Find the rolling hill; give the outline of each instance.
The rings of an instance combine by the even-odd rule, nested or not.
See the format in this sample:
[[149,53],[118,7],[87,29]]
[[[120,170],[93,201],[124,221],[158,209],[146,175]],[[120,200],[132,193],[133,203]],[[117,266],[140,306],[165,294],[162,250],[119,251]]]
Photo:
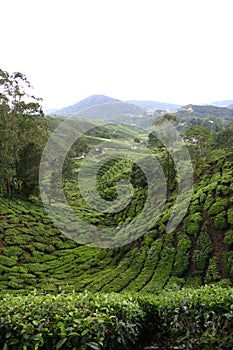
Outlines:
[[[163,212],[155,226],[145,235],[130,244],[117,248],[109,248],[103,249],[79,245],[56,229],[41,206],[20,200],[11,201],[4,199],[0,199],[0,271],[1,275],[0,284],[1,292],[10,291],[26,291],[36,288],[45,291],[56,292],[60,290],[70,291],[74,290],[79,291],[88,290],[92,292],[98,291],[109,292],[134,292],[138,291],[158,293],[163,289],[178,289],[182,287],[195,287],[208,283],[233,283],[233,200],[232,171],[233,154],[228,154],[227,158],[222,157],[210,163],[199,171],[199,176],[196,180],[192,200],[185,218],[176,230],[166,234],[166,225],[174,200],[173,196],[169,197]],[[121,211],[113,217],[109,214],[103,215],[96,213],[85,204],[79,194],[76,180],[67,182],[65,186],[65,190],[72,206],[85,220],[89,220],[93,225],[118,225],[139,213],[143,209],[146,190],[144,181],[139,172],[134,178],[135,188],[135,198],[125,211]],[[100,172],[100,179],[102,195],[106,198],[113,198],[115,194],[115,183],[125,174],[129,174],[129,165],[120,160],[109,162]],[[65,230],[72,230],[72,224],[64,218]],[[77,167],[80,161],[76,161]]]

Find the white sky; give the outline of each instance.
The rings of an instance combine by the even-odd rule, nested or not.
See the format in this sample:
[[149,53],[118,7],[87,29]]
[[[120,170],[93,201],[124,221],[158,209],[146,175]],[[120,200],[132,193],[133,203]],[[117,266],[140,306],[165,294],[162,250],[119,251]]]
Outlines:
[[147,99],[184,104],[193,103],[206,103],[224,99],[233,99],[233,56],[232,47],[233,33],[232,0],[98,0],[68,0],[64,1],[46,0],[1,0],[0,13],[0,67],[10,72],[19,71],[26,74],[33,86],[35,95],[43,98],[45,108],[58,108],[73,104],[90,95],[98,93],[125,100],[132,99]]

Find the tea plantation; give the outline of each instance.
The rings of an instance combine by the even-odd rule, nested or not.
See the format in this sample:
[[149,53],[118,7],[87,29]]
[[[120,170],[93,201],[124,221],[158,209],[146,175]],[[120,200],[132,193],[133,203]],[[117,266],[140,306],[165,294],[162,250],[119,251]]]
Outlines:
[[[184,217],[174,230],[167,232],[166,227],[178,197],[180,180],[176,164],[169,152],[170,142],[174,128],[169,128],[168,119],[176,124],[176,116],[167,114],[159,120],[160,126],[165,123],[164,135],[168,149],[157,139],[153,131],[148,133],[134,126],[117,126],[112,124],[107,127],[83,121],[91,127],[67,152],[62,171],[64,192],[70,206],[81,220],[97,228],[117,228],[130,223],[139,215],[143,219],[140,228],[144,234],[137,235],[138,225],[134,226],[130,240],[117,245],[107,245],[99,249],[98,235],[94,241],[95,246],[81,244],[77,240],[68,238],[72,235],[73,224],[62,210],[61,191],[56,192],[59,176],[56,165],[61,154],[48,160],[49,171],[44,173],[45,180],[53,184],[47,194],[50,206],[56,204],[56,214],[61,220],[60,230],[55,227],[42,205],[42,194],[39,190],[39,169],[43,150],[51,132],[63,122],[62,118],[45,118],[38,98],[28,95],[25,101],[24,85],[30,86],[25,76],[20,73],[9,74],[0,69],[1,86],[0,117],[1,130],[0,149],[0,349],[7,350],[99,350],[186,349],[233,349],[233,125],[221,120],[209,129],[203,126],[211,124],[207,120],[182,116],[182,126],[178,126],[189,150],[194,169],[194,183],[192,196]],[[158,190],[155,200],[162,209],[159,216],[155,204],[149,208],[159,218],[150,228],[145,230],[149,214],[145,209],[149,191],[148,179],[139,165],[127,156],[135,151],[144,157],[145,147],[157,156],[166,182],[166,202],[163,208],[159,182],[155,177],[154,186]],[[93,149],[91,171],[96,170],[97,206],[101,210],[104,200],[114,209],[114,200],[118,199],[118,183],[125,194],[131,182],[132,196],[127,205],[119,195],[123,209],[110,212],[93,209],[89,201],[92,197],[91,186],[88,176],[83,178],[84,196],[78,180],[81,165],[84,157],[88,168],[88,150]],[[98,158],[105,154],[112,155],[116,149],[121,149],[121,156],[113,157],[98,167]],[[62,132],[59,143],[53,145],[62,152],[65,145]],[[172,155],[180,156],[180,147],[174,147]]]
[[[233,280],[233,230],[232,226],[233,208],[232,164],[233,158],[230,153],[227,158],[221,158],[205,167],[194,187],[194,193],[186,216],[177,229],[167,234],[165,230],[172,204],[173,197],[171,196],[156,224],[150,231],[137,241],[119,248],[105,249],[83,246],[69,239],[53,226],[43,207],[27,201],[0,199],[0,251],[0,269],[1,277],[0,281],[1,291],[27,291],[35,288],[50,292],[66,291],[119,292],[147,292],[158,293],[163,289],[169,290],[184,287],[195,287],[205,284],[218,282],[227,285],[231,285]],[[70,198],[71,205],[87,219],[96,223],[117,224],[131,215],[136,215],[142,206],[145,195],[145,187],[137,186],[135,198],[125,212],[119,212],[113,217],[106,213],[104,218],[99,213],[95,215],[92,210],[84,206],[80,206],[80,198],[74,184],[70,181],[65,188]],[[122,166],[122,160],[109,165],[110,169],[103,171],[102,177],[108,185],[103,191],[104,195],[114,195],[114,182],[116,178],[111,178],[110,171],[112,167],[125,170],[128,165]],[[118,180],[121,174],[118,170]]]
[[[229,153],[227,158],[223,157],[210,163],[201,170],[194,186],[194,192],[186,217],[176,230],[170,233],[164,232],[174,199],[171,195],[157,223],[145,236],[124,247],[104,249],[82,246],[69,239],[54,227],[41,205],[20,199],[14,200],[1,199],[0,212],[0,242],[1,306],[0,343],[4,349],[141,349],[147,344],[154,344],[162,349],[231,349],[233,329],[233,296],[231,287],[233,280],[233,229],[232,224],[233,202],[232,169],[233,155]],[[127,173],[130,164],[120,161],[108,164],[108,168],[98,175],[103,179],[103,195],[114,195],[114,181],[119,180],[121,173]],[[145,197],[145,188],[138,183],[136,197],[124,214],[120,213],[113,219],[118,222],[130,215],[136,215],[138,207]],[[80,212],[80,200],[79,193],[74,181],[67,181],[65,188],[73,208]],[[87,208],[80,213],[92,220],[104,221],[108,225],[108,217],[95,217],[94,213]],[[118,178],[112,176],[117,170]],[[209,283],[209,287],[199,287]]]

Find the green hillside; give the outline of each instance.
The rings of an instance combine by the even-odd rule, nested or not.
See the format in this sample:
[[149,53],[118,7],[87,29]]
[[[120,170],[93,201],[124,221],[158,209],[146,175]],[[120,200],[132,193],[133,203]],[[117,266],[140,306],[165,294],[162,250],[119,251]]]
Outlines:
[[[183,221],[175,231],[169,234],[165,234],[165,226],[169,216],[169,210],[173,203],[171,198],[154,228],[143,237],[135,242],[122,248],[104,249],[80,246],[55,229],[45,213],[44,209],[37,205],[20,200],[11,200],[1,199],[0,203],[1,225],[0,245],[1,249],[0,262],[1,278],[0,282],[1,290],[26,290],[36,288],[49,291],[68,290],[84,290],[109,292],[132,291],[158,292],[162,289],[179,288],[183,286],[194,287],[207,283],[219,282],[224,279],[226,283],[233,283],[233,201],[232,170],[233,154],[228,154],[227,158],[222,158],[209,164],[202,171],[197,179],[188,213]],[[134,216],[143,204],[143,189],[139,186],[136,200],[127,209],[127,213],[115,215],[114,221],[118,222],[130,215]],[[83,215],[89,218],[90,222],[104,221],[107,226],[109,220],[96,216],[82,206]],[[103,172],[102,179],[109,183],[111,170]],[[70,181],[67,190],[71,196],[75,188]],[[76,197],[71,204],[80,207],[80,203]],[[109,187],[105,194],[113,195]],[[120,166],[120,159],[118,164],[114,164],[115,169]]]

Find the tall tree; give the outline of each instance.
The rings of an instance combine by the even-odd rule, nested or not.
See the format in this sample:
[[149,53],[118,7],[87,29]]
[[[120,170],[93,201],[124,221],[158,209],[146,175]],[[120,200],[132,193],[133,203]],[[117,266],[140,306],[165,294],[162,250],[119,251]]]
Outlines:
[[[11,74],[0,69],[0,190],[1,194],[11,196],[15,193],[19,193],[23,194],[23,188],[26,183],[23,174],[28,171],[33,171],[34,168],[25,153],[30,151],[30,157],[33,162],[38,158],[38,152],[42,152],[43,146],[47,138],[47,126],[39,99],[30,94],[31,86],[24,74],[17,72]],[[38,172],[39,163],[37,163],[37,170]],[[35,159],[32,154],[36,155]]]
[[[155,130],[149,134],[149,140],[150,146],[157,148],[163,151],[163,154],[161,158],[163,167],[167,182],[168,191],[172,191],[175,185],[176,173],[173,160],[171,154],[171,149],[173,149],[176,138],[175,126],[177,123],[177,118],[175,114],[170,113],[166,113],[161,117],[157,117],[154,122]],[[157,137],[157,130],[161,138],[161,141]],[[170,126],[173,124],[174,128]]]
[[227,152],[233,152],[233,122],[230,123],[230,124],[224,127],[224,128],[214,135],[214,148],[223,149]]
[[204,161],[209,154],[209,153],[211,149],[212,139],[212,135],[210,130],[202,126],[196,125],[186,131],[184,135],[184,139],[188,142],[187,144],[189,148],[189,151],[195,167],[197,167],[200,163]]

